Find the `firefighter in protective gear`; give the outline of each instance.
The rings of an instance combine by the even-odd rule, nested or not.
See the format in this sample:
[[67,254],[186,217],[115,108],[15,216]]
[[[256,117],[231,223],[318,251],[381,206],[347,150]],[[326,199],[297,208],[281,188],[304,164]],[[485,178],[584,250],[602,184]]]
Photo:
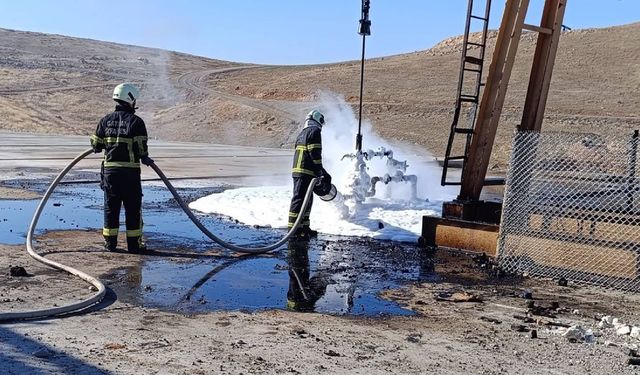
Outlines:
[[288,218],[288,228],[292,228],[299,215],[304,215],[303,220],[295,235],[301,237],[312,237],[317,235],[317,232],[310,229],[310,221],[309,217],[311,209],[313,195],[310,196],[310,201],[305,212],[300,212],[301,210],[305,195],[310,185],[312,179],[316,177],[329,176],[322,166],[322,151],[321,130],[325,122],[324,115],[317,110],[313,110],[307,115],[304,127],[298,136],[295,145],[295,151],[293,161],[292,173],[293,181],[293,193]]
[[137,100],[139,96],[139,89],[131,83],[123,83],[115,87],[112,98],[116,101],[115,111],[105,116],[99,121],[95,133],[91,138],[91,145],[95,153],[104,151],[104,157],[101,170],[101,187],[104,192],[104,222],[103,233],[106,249],[113,252],[116,248],[119,225],[120,209],[124,204],[126,223],[126,234],[128,251],[134,253],[145,252],[146,248],[142,241],[142,231],[143,223],[141,215],[142,195],[140,162],[149,166],[153,161],[148,155],[146,126],[143,120],[135,114]]

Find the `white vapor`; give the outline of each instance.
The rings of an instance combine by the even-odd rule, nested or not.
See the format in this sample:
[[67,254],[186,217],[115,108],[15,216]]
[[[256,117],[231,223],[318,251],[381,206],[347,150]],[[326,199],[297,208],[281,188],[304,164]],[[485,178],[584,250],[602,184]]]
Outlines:
[[[401,161],[407,160],[409,166],[406,173],[418,176],[418,200],[409,200],[409,183],[390,183],[388,187],[393,190],[388,198],[385,193],[385,187],[381,182],[377,188],[378,193],[361,204],[348,215],[335,203],[314,199],[311,217],[311,227],[322,233],[338,235],[359,236],[406,242],[416,242],[421,233],[423,215],[439,215],[442,201],[453,198],[455,193],[440,186],[440,170],[430,154],[413,150],[411,146],[388,142],[375,134],[369,121],[362,121],[363,149],[375,149],[381,146],[394,151],[394,158]],[[246,224],[286,228],[291,191],[291,178],[286,185],[260,187],[232,189],[202,198],[190,204],[190,208],[205,212],[226,215]],[[353,162],[347,159],[341,160],[342,155],[355,152],[355,136],[357,132],[357,119],[352,108],[342,97],[328,93],[321,93],[314,107],[325,114],[325,124],[322,131],[323,161],[325,169],[332,175],[334,183],[339,189],[347,182],[347,177],[353,167]],[[370,176],[381,176],[387,173],[386,160],[377,158],[368,163]]]

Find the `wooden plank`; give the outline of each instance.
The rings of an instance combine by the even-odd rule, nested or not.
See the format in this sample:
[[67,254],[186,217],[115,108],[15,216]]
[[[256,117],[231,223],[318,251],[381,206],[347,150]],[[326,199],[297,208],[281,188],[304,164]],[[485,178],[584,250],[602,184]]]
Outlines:
[[424,216],[423,219],[421,245],[426,246],[432,246],[449,248],[481,253],[495,257],[497,250],[497,246],[499,226],[494,224],[486,224],[454,219],[448,219],[432,216]]
[[523,25],[523,29],[540,33],[548,34],[551,35],[552,33],[552,29],[544,27],[536,26],[524,23],[526,24]]
[[552,30],[551,34],[539,34],[533,61],[527,94],[521,123],[518,128],[521,130],[527,130],[540,131],[543,121],[547,98],[559,41],[564,14],[567,0],[546,0],[541,21],[541,27]]
[[480,229],[464,228],[452,226],[440,225],[436,228],[436,242],[437,246],[475,252],[480,253],[484,253],[489,256],[496,257],[497,247],[498,233],[493,231],[485,231]]
[[463,200],[478,200],[483,187],[498,124],[502,110],[511,73],[520,39],[525,18],[530,0],[508,0],[505,9],[493,56],[485,89],[480,106],[475,127],[475,134],[472,139],[469,151],[469,157],[463,172],[461,190],[458,199]]
[[556,0],[557,3],[554,9],[556,10],[554,17],[549,17],[549,23],[545,22],[544,27],[550,27],[553,31],[549,48],[544,75],[543,86],[542,84],[540,101],[537,109],[536,118],[534,129],[540,130],[543,121],[549,89],[558,48],[566,6],[567,0]]
[[640,239],[640,227],[632,223],[626,222],[606,222],[581,218],[550,216],[546,216],[539,214],[529,214],[528,226],[531,230],[538,231],[543,231],[552,235],[556,233],[559,234],[581,236],[588,236],[594,240],[617,242],[637,243]]
[[636,264],[636,255],[633,251],[620,249],[616,249],[549,239],[543,239],[521,235],[506,235],[504,248],[508,250],[508,256],[524,256],[539,265],[549,267],[594,274],[609,277],[635,279],[637,275]]

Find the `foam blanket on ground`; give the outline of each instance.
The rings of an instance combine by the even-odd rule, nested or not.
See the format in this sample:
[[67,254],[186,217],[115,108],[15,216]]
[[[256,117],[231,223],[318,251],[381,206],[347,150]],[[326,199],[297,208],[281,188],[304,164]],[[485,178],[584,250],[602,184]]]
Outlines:
[[[311,227],[321,233],[337,235],[371,237],[376,239],[409,242],[416,242],[420,235],[423,216],[437,214],[441,203],[422,200],[410,201],[400,201],[371,198],[361,204],[346,202],[347,208],[339,201],[325,202],[315,198],[311,215]],[[282,186],[232,189],[198,199],[190,204],[191,208],[202,212],[226,215],[247,225],[269,226],[276,228],[286,228],[290,200],[291,196],[290,187]]]

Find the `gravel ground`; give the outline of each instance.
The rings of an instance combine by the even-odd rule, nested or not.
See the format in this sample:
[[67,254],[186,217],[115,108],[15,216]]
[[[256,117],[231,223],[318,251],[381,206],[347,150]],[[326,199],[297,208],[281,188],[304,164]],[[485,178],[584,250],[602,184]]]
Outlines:
[[[490,262],[483,258],[442,251],[433,254],[435,270],[441,277],[434,282],[417,283],[381,293],[384,297],[399,302],[418,313],[410,317],[354,317],[272,310],[253,313],[238,311],[185,315],[123,303],[113,291],[127,286],[126,281],[113,281],[107,299],[97,308],[87,313],[37,322],[17,322],[0,325],[0,372],[12,374],[41,372],[48,373],[300,373],[431,373],[454,374],[465,372],[482,374],[523,373],[538,374],[635,373],[636,369],[627,365],[628,349],[640,343],[628,335],[618,336],[613,329],[601,329],[596,326],[601,316],[612,315],[629,324],[640,324],[638,314],[638,296],[570,285],[562,288],[554,282],[492,275]],[[31,260],[22,246],[0,245],[0,305],[4,311],[61,305],[89,295],[88,285],[68,275],[51,270]],[[117,268],[134,267],[144,260],[144,256],[102,252],[98,230],[51,232],[39,238],[38,249],[50,258],[76,267],[101,278]],[[562,334],[570,325],[579,325],[594,332],[593,342],[572,342]],[[9,277],[9,266],[22,265],[32,277]],[[479,302],[450,302],[455,297]],[[538,338],[530,338],[535,329]]]

